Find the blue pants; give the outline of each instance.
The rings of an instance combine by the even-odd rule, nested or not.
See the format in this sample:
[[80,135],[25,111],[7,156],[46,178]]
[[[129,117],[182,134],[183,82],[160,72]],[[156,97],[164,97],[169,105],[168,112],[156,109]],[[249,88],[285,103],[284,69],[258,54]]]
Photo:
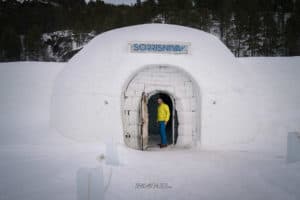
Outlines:
[[161,144],[167,144],[166,130],[166,126],[164,121],[159,121],[159,128],[161,139]]

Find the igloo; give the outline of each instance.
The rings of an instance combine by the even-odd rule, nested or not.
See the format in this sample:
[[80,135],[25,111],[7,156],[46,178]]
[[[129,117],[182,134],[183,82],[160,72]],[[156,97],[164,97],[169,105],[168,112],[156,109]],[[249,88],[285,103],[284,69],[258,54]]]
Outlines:
[[145,24],[116,29],[103,33],[96,37],[68,62],[56,79],[52,97],[51,114],[51,124],[62,134],[77,141],[92,142],[100,142],[109,137],[131,148],[145,150],[155,142],[156,134],[154,115],[155,115],[155,99],[158,95],[163,96],[170,106],[171,110],[171,123],[167,126],[169,143],[177,147],[195,147],[205,145],[220,145],[241,142],[247,139],[247,133],[251,129],[245,130],[246,120],[238,114],[248,107],[240,103],[239,92],[245,82],[242,77],[240,65],[233,55],[219,39],[212,35],[199,30],[176,25],[158,24]]

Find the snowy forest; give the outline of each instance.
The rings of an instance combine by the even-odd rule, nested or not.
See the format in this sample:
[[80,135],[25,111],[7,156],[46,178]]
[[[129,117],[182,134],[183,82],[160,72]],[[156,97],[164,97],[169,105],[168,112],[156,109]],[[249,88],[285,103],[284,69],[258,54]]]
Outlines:
[[165,23],[182,25],[199,29],[211,33],[220,38],[225,45],[231,50],[236,57],[257,56],[291,56],[300,55],[300,0],[147,0],[143,1],[138,0],[132,5],[119,5],[107,4],[100,0],[92,1],[88,3],[84,0],[0,0],[0,62],[13,61],[67,61],[91,39],[102,32],[121,27],[145,23]]

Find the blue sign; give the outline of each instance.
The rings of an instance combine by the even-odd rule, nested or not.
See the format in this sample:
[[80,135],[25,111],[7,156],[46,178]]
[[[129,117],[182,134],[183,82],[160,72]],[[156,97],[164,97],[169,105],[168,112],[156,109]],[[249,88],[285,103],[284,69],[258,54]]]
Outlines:
[[189,52],[189,48],[190,44],[186,43],[179,43],[175,44],[169,43],[162,43],[138,42],[134,42],[129,44],[130,46],[130,51],[134,53],[160,53],[179,54],[188,54]]

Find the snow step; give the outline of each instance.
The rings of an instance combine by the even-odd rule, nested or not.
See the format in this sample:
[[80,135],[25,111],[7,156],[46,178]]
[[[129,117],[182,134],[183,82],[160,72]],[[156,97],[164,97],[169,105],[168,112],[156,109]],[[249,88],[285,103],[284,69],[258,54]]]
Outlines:
[[287,154],[286,159],[288,163],[295,162],[296,162],[300,161],[300,133],[298,132],[290,132],[289,134],[288,132],[287,147]]
[[96,168],[80,168],[77,173],[77,200],[95,200],[104,199],[104,180],[103,171],[102,167],[98,167]]

